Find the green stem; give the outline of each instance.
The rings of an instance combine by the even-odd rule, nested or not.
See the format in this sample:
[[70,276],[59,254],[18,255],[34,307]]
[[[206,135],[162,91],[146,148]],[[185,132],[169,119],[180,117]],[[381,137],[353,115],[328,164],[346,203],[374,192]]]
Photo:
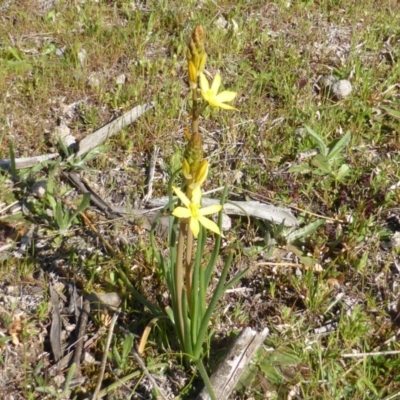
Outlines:
[[193,234],[190,229],[188,229],[187,236],[186,258],[185,263],[186,270],[185,273],[185,280],[187,292],[187,298],[189,309],[191,309],[192,283],[192,258],[193,238]]
[[196,363],[196,365],[199,371],[204,383],[206,387],[211,400],[217,400],[212,387],[211,382],[205,368],[203,363],[202,360],[198,360]]
[[182,303],[183,283],[183,260],[184,244],[184,240],[187,224],[183,220],[180,224],[178,241],[177,252],[177,259],[175,269],[175,288],[176,292],[175,294],[178,317],[178,319],[176,322],[178,325],[178,331],[182,340],[182,344],[184,343],[185,333],[184,328]]

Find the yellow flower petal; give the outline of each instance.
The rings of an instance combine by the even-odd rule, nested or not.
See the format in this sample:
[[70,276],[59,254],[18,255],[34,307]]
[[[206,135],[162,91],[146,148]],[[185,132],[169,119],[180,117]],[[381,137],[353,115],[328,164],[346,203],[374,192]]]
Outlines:
[[202,195],[200,186],[198,186],[193,189],[192,196],[192,203],[200,205]]
[[213,205],[199,209],[199,213],[201,216],[208,215],[212,214],[217,213],[222,210],[222,205]]
[[183,164],[182,168],[183,170],[183,174],[186,180],[192,179],[192,175],[190,173],[190,166],[187,160],[185,159],[183,159]]
[[210,90],[209,83],[207,79],[204,74],[204,73],[201,72],[199,75],[200,77],[200,86],[202,91],[204,92],[208,92]]
[[[194,237],[197,238],[199,233],[200,228],[199,221],[198,219],[194,218],[190,218],[190,222],[189,227],[191,231],[192,232]],[[200,218],[205,218],[203,217],[202,217]]]
[[217,73],[214,78],[211,87],[211,91],[217,94],[221,84],[221,75],[218,73]]
[[208,173],[209,165],[207,160],[203,160],[200,164],[195,176],[194,181],[190,186],[191,189],[194,190],[199,186],[203,184],[207,177]]
[[203,216],[200,216],[199,218],[199,222],[207,229],[219,235],[221,235],[220,229],[219,228],[217,224],[213,221]]
[[224,92],[220,92],[216,97],[219,102],[228,102],[232,101],[236,98],[237,94],[236,92],[230,91],[222,91]]
[[190,204],[190,200],[187,197],[180,189],[173,186],[172,188],[175,193],[185,206],[189,208]]
[[198,71],[203,71],[205,65],[207,60],[207,55],[205,52],[200,61],[200,63],[198,67]]
[[239,111],[238,109],[227,104],[223,103],[215,103],[217,104],[213,106],[216,108],[219,108],[227,110],[232,110]]
[[[189,218],[189,227],[195,238],[197,238],[200,230],[200,223],[206,228],[217,234],[222,235],[217,224],[203,216],[219,212],[222,208],[222,204],[214,205],[203,208],[200,207],[202,191],[199,184],[192,192],[191,197],[192,197],[191,202],[181,190],[175,187],[172,188],[176,194],[181,200],[186,207],[182,207],[180,206],[175,208],[172,214],[177,217],[186,219]],[[203,168],[207,168],[206,163]]]
[[220,108],[228,110],[237,110],[237,109],[224,103],[231,101],[236,97],[237,93],[230,91],[223,91],[218,94],[218,91],[221,84],[221,76],[218,72],[215,76],[210,89],[209,83],[207,79],[203,73],[200,73],[200,83],[201,95],[204,100],[209,103],[212,107],[216,108]]
[[172,214],[173,215],[179,218],[187,218],[191,217],[191,213],[189,209],[187,208],[182,207],[178,207],[176,208],[175,208]]
[[197,72],[196,67],[192,60],[189,60],[188,63],[188,70],[189,80],[192,84],[196,84],[194,86],[194,89],[197,85]]

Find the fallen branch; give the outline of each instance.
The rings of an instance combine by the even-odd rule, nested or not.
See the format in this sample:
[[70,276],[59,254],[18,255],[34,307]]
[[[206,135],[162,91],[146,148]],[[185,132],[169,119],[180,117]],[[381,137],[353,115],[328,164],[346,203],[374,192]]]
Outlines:
[[[94,148],[102,144],[105,140],[119,132],[132,123],[147,111],[154,107],[155,103],[151,103],[137,106],[131,110],[84,138],[79,143],[79,148],[77,152],[69,157],[70,158],[82,156]],[[43,155],[25,158],[19,158],[15,159],[15,165],[16,169],[20,169],[29,168],[47,160],[54,159],[60,155],[57,153],[52,153]],[[5,169],[9,169],[11,166],[11,159],[0,159],[0,168]]]
[[137,106],[131,110],[89,135],[82,139],[79,143],[79,149],[77,153],[71,157],[77,156],[78,157],[84,155],[92,149],[102,144],[105,140],[119,132],[127,126],[129,125],[150,109],[154,107],[155,103],[153,102],[151,103]]
[[[290,210],[286,208],[277,207],[256,201],[231,201],[224,204],[223,209],[224,213],[231,215],[238,215],[254,217],[270,221],[276,224],[280,224],[282,223],[287,227],[296,227],[299,225],[297,220]],[[170,200],[166,197],[162,197],[164,198],[150,200],[146,205],[149,208],[164,207]],[[203,197],[202,200],[202,205],[205,207],[216,204],[220,204],[220,200]]]
[[[15,159],[15,165],[16,169],[22,169],[31,167],[41,163],[42,162],[58,157],[60,155],[57,153],[53,153],[51,154],[47,154],[39,156],[24,158],[19,158]],[[0,168],[5,169],[9,169],[11,166],[11,160],[9,159],[0,159]]]
[[[250,362],[266,338],[269,332],[268,328],[266,328],[261,332],[257,332],[247,326],[238,337],[215,371],[210,378],[211,384],[215,395],[218,400],[227,400],[232,392],[235,388],[240,378],[247,368]],[[211,400],[206,388],[204,388],[197,397],[196,400]]]

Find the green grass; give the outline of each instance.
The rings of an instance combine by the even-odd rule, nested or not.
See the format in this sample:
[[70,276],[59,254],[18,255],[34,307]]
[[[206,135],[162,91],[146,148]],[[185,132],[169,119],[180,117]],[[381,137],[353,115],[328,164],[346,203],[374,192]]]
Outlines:
[[[11,143],[18,158],[54,152],[58,145],[52,133],[61,117],[78,140],[135,106],[155,101],[156,107],[106,143],[105,151],[87,164],[86,176],[98,193],[109,201],[135,203],[147,192],[145,169],[155,145],[160,148],[154,197],[166,195],[166,182],[160,174],[178,164],[174,156],[186,144],[182,129],[189,124],[186,72],[186,43],[196,23],[204,24],[207,34],[208,72],[221,71],[225,88],[239,92],[235,105],[240,113],[208,111],[201,125],[212,171],[206,189],[230,183],[233,200],[249,197],[292,208],[304,226],[322,217],[327,223],[295,243],[286,243],[283,233],[275,237],[266,223],[236,218],[227,237],[238,245],[234,269],[250,264],[251,272],[239,284],[253,291],[226,295],[213,320],[214,334],[208,368],[226,349],[225,339],[248,324],[271,329],[270,336],[235,398],[285,398],[292,392],[299,398],[332,399],[382,399],[400,389],[399,355],[384,352],[400,350],[395,339],[399,276],[396,262],[399,249],[385,247],[394,234],[386,220],[400,200],[398,189],[389,189],[399,181],[399,120],[381,108],[399,109],[399,68],[400,8],[392,3],[333,1],[272,2],[256,1],[184,2],[77,1],[77,6],[61,0],[42,16],[30,6],[11,5],[0,14],[0,156],[8,159]],[[95,224],[121,256],[111,256],[79,218],[71,222],[66,232],[60,234],[48,197],[34,198],[29,191],[33,182],[48,178],[53,171],[54,198],[79,204],[81,199],[60,176],[60,168],[51,163],[40,170],[28,172],[12,182],[6,170],[0,176],[0,203],[11,204],[14,199],[23,200],[29,212],[2,221],[1,230],[27,231],[33,222],[36,226],[34,245],[23,258],[1,257],[0,281],[21,289],[29,277],[45,283],[50,266],[57,266],[57,274],[86,291],[119,292],[123,298],[123,313],[116,326],[107,366],[104,387],[132,374],[126,394],[120,386],[114,398],[124,398],[133,390],[150,399],[142,371],[130,352],[129,331],[136,344],[153,315],[136,300],[120,271],[146,299],[163,307],[168,304],[165,286],[149,252],[148,238],[139,221],[108,221],[89,208]],[[41,302],[33,309],[17,304],[24,317],[19,340],[18,376],[8,386],[9,393],[40,399],[35,387],[55,385],[47,371],[54,361],[49,356],[36,366],[26,344],[33,340],[41,351],[49,350],[48,343],[38,340],[51,322],[46,289]],[[189,399],[201,385],[201,379],[184,369],[171,326],[159,319],[150,335],[143,360],[155,375],[166,376],[167,386]],[[297,154],[317,147],[314,139],[300,128],[310,127],[328,145],[350,131],[351,138],[333,169],[348,163],[351,172],[341,181],[328,172],[318,175],[312,158],[304,161],[311,172],[301,173],[290,170],[299,164]],[[318,77],[330,74],[350,81],[354,90],[348,98],[336,102],[317,90]],[[96,386],[97,369],[92,365],[84,366],[85,385],[72,389],[72,397],[82,398]],[[293,262],[299,259],[321,267],[322,272],[289,267],[256,265],[262,262]],[[89,351],[100,362],[106,338],[104,334]],[[6,321],[3,333],[8,336],[14,318],[0,307],[0,319]],[[6,378],[5,349],[0,342],[0,375]],[[91,330],[104,325],[101,314],[92,317]],[[362,358],[342,356],[357,352],[370,354]],[[321,327],[336,323],[332,330],[319,334]],[[116,84],[123,73],[126,83]],[[44,240],[44,249],[36,245]]]

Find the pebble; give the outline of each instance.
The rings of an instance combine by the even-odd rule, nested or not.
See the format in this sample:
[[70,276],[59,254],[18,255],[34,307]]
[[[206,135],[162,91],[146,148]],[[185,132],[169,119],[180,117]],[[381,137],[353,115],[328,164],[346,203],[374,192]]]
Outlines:
[[352,90],[352,86],[349,80],[344,79],[338,81],[333,84],[331,89],[332,93],[332,95],[335,99],[339,100],[343,99],[347,97],[351,94]]

